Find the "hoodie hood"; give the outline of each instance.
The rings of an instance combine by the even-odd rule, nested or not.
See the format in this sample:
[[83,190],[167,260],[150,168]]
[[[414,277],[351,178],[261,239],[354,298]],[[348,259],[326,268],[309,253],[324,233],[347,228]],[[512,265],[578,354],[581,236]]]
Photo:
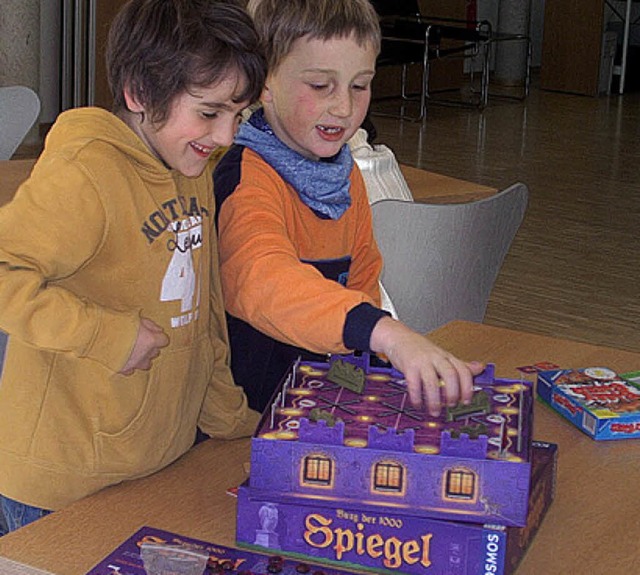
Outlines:
[[45,154],[54,153],[61,153],[71,158],[95,144],[101,144],[113,147],[133,161],[138,169],[158,174],[169,175],[171,171],[148,148],[135,132],[122,120],[107,110],[95,107],[73,109],[63,112],[57,119],[45,142]]

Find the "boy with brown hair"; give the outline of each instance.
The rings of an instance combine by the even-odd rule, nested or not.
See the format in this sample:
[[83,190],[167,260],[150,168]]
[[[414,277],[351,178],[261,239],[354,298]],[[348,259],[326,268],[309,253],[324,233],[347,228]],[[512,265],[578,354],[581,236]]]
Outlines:
[[231,2],[211,0],[130,0],[118,14],[110,30],[107,67],[114,100],[114,113],[95,108],[76,109],[61,114],[49,133],[43,154],[11,203],[0,210],[0,328],[11,334],[0,389],[0,498],[10,531],[109,485],[154,473],[177,459],[193,445],[197,427],[212,437],[227,438],[251,434],[259,416],[248,408],[243,391],[233,383],[228,362],[228,342],[218,270],[211,171],[220,147],[230,146],[243,109],[260,95],[266,68],[254,26],[245,11]]
[[235,144],[214,171],[223,292],[228,313],[234,379],[245,388],[251,407],[263,411],[287,367],[298,355],[311,360],[315,354],[344,353],[354,349],[384,354],[405,376],[413,405],[427,404],[432,415],[440,411],[442,389],[449,405],[471,400],[473,375],[482,371],[482,364],[463,362],[381,311],[378,281],[383,264],[374,239],[370,211],[363,179],[351,156],[347,142],[362,124],[368,109],[380,40],[378,17],[368,0],[250,0],[248,7],[265,47],[269,70],[260,108],[240,127]]

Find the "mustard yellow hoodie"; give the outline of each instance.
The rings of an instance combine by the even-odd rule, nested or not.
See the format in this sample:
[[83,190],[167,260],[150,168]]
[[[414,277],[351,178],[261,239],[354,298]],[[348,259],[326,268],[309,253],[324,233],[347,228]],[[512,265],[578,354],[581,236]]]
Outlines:
[[[229,438],[252,433],[259,415],[248,409],[243,391],[233,383],[228,364],[228,343],[218,271],[216,236],[213,232],[214,209],[210,169],[198,178],[187,178],[165,167],[121,120],[101,109],[87,108],[63,112],[49,133],[44,152],[11,203],[0,209],[0,328],[11,334],[0,390],[0,494],[42,508],[57,509],[106,486],[155,472],[185,453],[193,443],[197,425],[214,437]],[[119,375],[136,340],[140,317],[148,317],[163,328],[171,340],[148,371],[137,371],[131,376]]]

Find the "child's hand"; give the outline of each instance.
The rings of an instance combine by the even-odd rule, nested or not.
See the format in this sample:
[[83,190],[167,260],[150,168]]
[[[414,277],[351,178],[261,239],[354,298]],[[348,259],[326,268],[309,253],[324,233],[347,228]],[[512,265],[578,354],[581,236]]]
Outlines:
[[134,347],[128,360],[120,372],[123,375],[131,375],[136,369],[145,370],[150,369],[152,360],[159,355],[160,349],[168,345],[169,339],[162,328],[149,319],[142,318]]
[[424,398],[431,416],[438,416],[441,409],[441,391],[443,391],[448,406],[455,406],[459,401],[470,403],[473,390],[473,376],[479,374],[485,367],[479,362],[465,363],[431,342],[425,337],[398,321],[386,317],[377,322],[371,336],[371,350],[384,353],[394,367],[405,375],[410,401],[415,406],[422,406]]

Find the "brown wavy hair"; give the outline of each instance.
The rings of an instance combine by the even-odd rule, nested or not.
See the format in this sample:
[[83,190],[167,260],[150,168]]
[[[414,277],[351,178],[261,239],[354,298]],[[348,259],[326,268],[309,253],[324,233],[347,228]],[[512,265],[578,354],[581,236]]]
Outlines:
[[109,84],[114,101],[113,110],[115,114],[127,108],[124,96],[125,87],[147,108],[151,120],[158,123],[166,122],[173,98],[195,87],[208,86],[220,81],[229,73],[239,72],[246,80],[242,93],[237,94],[237,102],[247,101],[254,102],[259,98],[265,80],[266,63],[259,39],[252,21],[244,8],[232,0],[130,0],[117,14],[110,28],[106,53]]

